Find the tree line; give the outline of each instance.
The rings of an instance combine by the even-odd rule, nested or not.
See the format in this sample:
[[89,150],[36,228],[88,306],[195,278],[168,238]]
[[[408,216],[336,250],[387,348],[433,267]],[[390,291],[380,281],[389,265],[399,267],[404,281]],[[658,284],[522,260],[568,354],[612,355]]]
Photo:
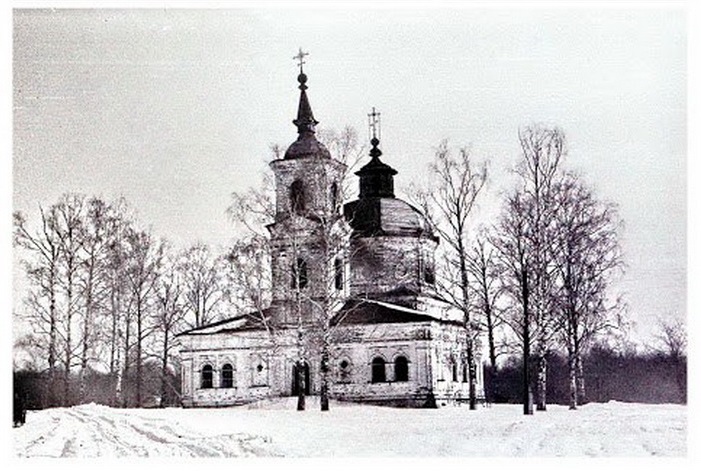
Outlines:
[[[495,220],[477,225],[475,214],[489,186],[488,163],[478,162],[467,148],[452,150],[446,142],[439,144],[429,168],[430,181],[411,190],[411,198],[423,211],[441,238],[435,273],[435,295],[461,313],[468,340],[462,361],[468,366],[469,406],[476,409],[480,394],[477,388],[479,359],[484,351],[486,401],[514,401],[516,388],[525,414],[547,409],[547,402],[567,402],[572,409],[589,400],[626,397],[622,388],[637,389],[629,383],[615,381],[638,369],[629,365],[649,365],[648,372],[670,369],[681,398],[686,398],[685,328],[664,322],[659,328],[663,350],[639,355],[605,346],[625,336],[626,304],[612,289],[625,268],[619,238],[623,222],[614,203],[601,199],[583,176],[566,168],[567,146],[563,130],[533,125],[519,131],[520,162],[512,169],[516,184],[500,196],[500,211]],[[48,208],[39,207],[38,224],[30,225],[25,214],[14,214],[14,242],[21,250],[28,286],[21,315],[29,329],[15,340],[16,351],[25,352],[24,375],[42,386],[41,406],[69,405],[90,400],[120,406],[177,403],[180,389],[176,333],[229,316],[232,311],[249,313],[267,329],[274,350],[275,336],[266,313],[273,293],[270,235],[264,227],[275,219],[271,180],[262,189],[235,194],[228,214],[242,236],[228,248],[215,250],[201,243],[179,250],[140,225],[125,200],[110,201],[68,193]],[[313,355],[320,355],[322,408],[328,409],[329,367],[334,327],[329,321],[343,300],[337,287],[336,246],[343,236],[340,206],[352,190],[346,178],[314,236],[318,249],[314,262],[327,267],[314,298],[305,297],[300,285],[307,282],[306,267],[291,264],[283,278],[297,280],[287,289],[286,298],[297,299],[298,375],[303,385],[302,365]],[[338,160],[347,164],[346,176],[363,156],[355,131],[349,127],[340,132],[320,132],[320,137]],[[301,324],[302,303],[312,303],[316,326]],[[305,241],[294,239],[292,260]],[[298,408],[304,409],[304,387],[299,391]],[[608,385],[624,396],[601,393]],[[605,369],[602,365],[615,364],[631,367]],[[280,146],[271,147],[279,158]]]
[[[494,221],[474,225],[474,210],[479,204],[488,180],[487,163],[478,164],[467,148],[451,151],[445,142],[440,145],[430,166],[432,180],[424,187],[414,187],[412,194],[439,232],[443,243],[436,292],[439,297],[463,313],[464,325],[471,339],[464,354],[469,365],[470,407],[475,408],[476,355],[486,340],[486,400],[513,400],[513,386],[518,383],[524,414],[532,415],[534,403],[537,410],[547,410],[548,393],[561,385],[548,380],[549,372],[562,369],[560,363],[550,368],[548,362],[565,358],[566,375],[557,375],[556,380],[564,384],[571,410],[587,400],[586,384],[592,381],[590,371],[597,371],[595,349],[615,338],[626,338],[626,303],[613,287],[626,268],[619,240],[623,222],[614,203],[601,199],[582,175],[568,169],[565,161],[568,153],[565,135],[560,128],[532,125],[519,130],[520,159],[512,171],[516,178],[516,184],[500,196],[500,212]],[[494,389],[505,375],[512,378],[515,369],[520,371],[521,379],[500,393]],[[685,375],[685,350],[678,349],[667,358],[677,371],[682,363]],[[627,355],[627,361],[646,363],[646,356]],[[509,357],[503,362],[505,371],[500,371],[499,355]],[[677,336],[686,333],[682,325],[675,332]],[[685,391],[685,383],[678,381],[677,386]]]
[[232,268],[229,253],[218,253],[201,242],[180,250],[140,225],[125,200],[107,201],[101,198],[75,194],[63,194],[55,204],[38,209],[38,224],[31,224],[25,215],[19,212],[14,213],[14,242],[21,252],[27,284],[22,311],[16,314],[23,321],[15,340],[15,367],[29,372],[24,374],[40,385],[41,398],[35,400],[43,407],[66,406],[91,400],[117,406],[138,406],[176,401],[180,390],[176,332],[217,320],[228,309],[241,302],[241,293],[231,289]]
[[[583,356],[583,377],[587,386],[586,401],[591,402],[606,402],[611,401],[645,403],[674,403],[685,404],[687,400],[687,364],[685,355],[677,355],[663,343],[641,349],[623,345],[616,345],[601,341],[596,341]],[[492,400],[497,403],[521,403],[521,358],[516,355],[509,355],[502,361],[499,369],[493,374],[484,374],[487,381],[486,387],[492,392]],[[548,354],[548,373],[547,396],[551,404],[568,405],[570,400],[567,357],[563,352],[555,350]],[[535,361],[530,361],[529,367],[535,374]]]

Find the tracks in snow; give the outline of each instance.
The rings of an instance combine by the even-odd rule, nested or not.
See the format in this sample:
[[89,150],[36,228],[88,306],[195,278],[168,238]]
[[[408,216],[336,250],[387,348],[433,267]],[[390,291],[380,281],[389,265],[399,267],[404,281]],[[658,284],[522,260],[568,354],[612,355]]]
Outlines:
[[163,419],[137,416],[121,410],[91,405],[51,411],[51,420],[38,427],[33,437],[27,437],[24,449],[16,451],[18,456],[73,457],[150,457],[154,456],[171,457],[226,457],[275,456],[270,440],[264,437],[242,434],[234,434],[204,435],[185,428],[179,428],[176,423],[168,422]]

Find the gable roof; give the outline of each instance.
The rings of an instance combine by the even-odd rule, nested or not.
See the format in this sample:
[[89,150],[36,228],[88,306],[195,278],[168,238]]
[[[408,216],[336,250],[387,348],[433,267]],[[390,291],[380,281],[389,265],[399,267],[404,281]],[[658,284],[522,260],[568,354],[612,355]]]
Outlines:
[[[265,328],[259,317],[259,313],[247,313],[249,314],[240,315],[197,327],[186,330],[175,335],[177,336],[190,335],[199,335],[214,334],[228,332],[250,330],[257,330]],[[265,317],[270,312],[270,308],[262,310]]]

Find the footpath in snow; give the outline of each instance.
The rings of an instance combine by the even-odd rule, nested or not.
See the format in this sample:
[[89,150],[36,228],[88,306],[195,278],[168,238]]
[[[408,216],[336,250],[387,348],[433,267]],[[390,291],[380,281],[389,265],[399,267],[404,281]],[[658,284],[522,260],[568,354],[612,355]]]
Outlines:
[[115,409],[95,404],[28,412],[26,425],[13,430],[14,452],[17,457],[246,457],[254,456],[319,457],[443,457],[605,456],[628,457],[651,456],[686,456],[687,408],[679,405],[651,405],[618,403],[588,404],[573,412],[562,406],[549,406],[548,411],[525,417],[518,405],[496,405],[470,412],[466,406],[437,409],[399,409],[332,402],[330,412],[319,412],[316,398],[308,398],[308,411],[296,412],[294,397],[245,406],[217,409]]

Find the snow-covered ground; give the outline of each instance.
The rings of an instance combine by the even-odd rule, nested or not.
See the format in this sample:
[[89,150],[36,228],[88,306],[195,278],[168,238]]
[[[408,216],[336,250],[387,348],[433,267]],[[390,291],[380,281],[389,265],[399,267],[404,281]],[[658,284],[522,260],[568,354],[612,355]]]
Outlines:
[[320,413],[315,398],[308,398],[308,411],[294,411],[294,398],[289,398],[250,406],[218,409],[115,409],[91,404],[74,407],[28,412],[26,425],[13,430],[14,450],[17,457],[95,457],[148,456],[233,457],[244,456],[332,457],[495,456],[686,456],[687,407],[677,405],[648,405],[619,403],[589,404],[573,412],[562,406],[549,406],[548,411],[525,417],[518,405],[497,405],[471,412],[465,407],[448,407],[436,410],[400,409],[332,403],[331,412]]

